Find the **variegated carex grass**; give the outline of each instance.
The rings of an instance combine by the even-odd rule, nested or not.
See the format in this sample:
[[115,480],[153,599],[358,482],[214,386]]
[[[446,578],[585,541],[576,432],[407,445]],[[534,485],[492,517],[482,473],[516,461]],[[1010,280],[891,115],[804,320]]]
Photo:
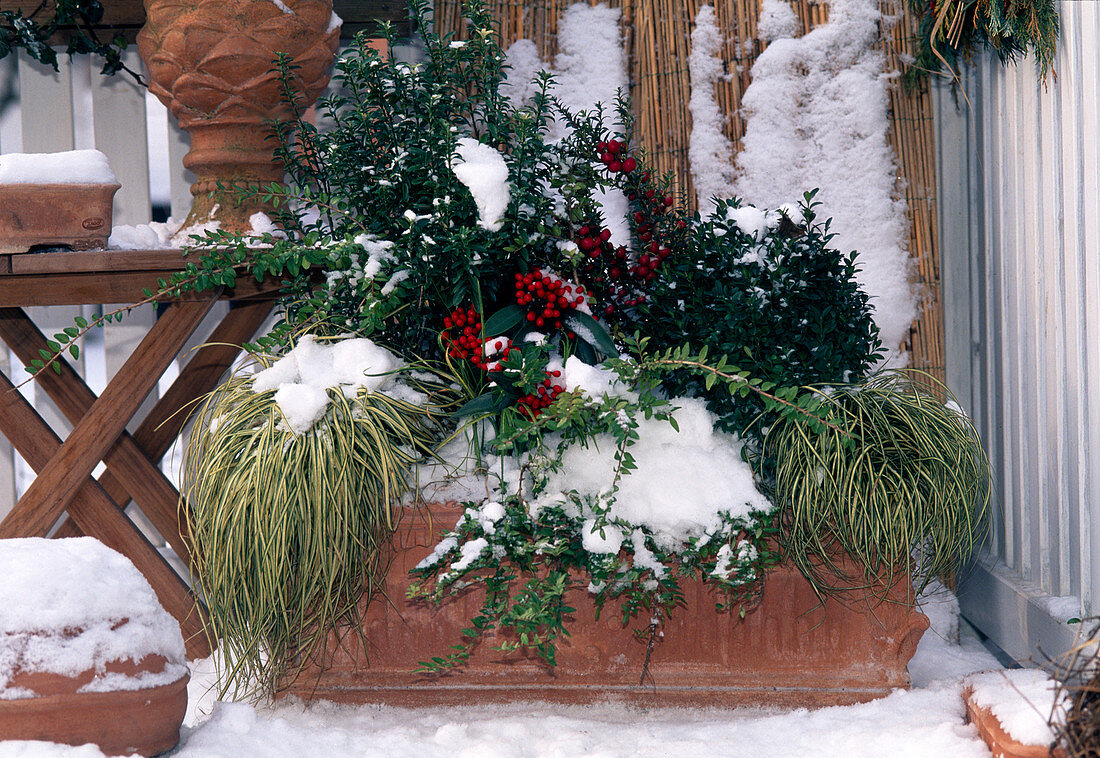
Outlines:
[[208,632],[221,651],[219,681],[223,694],[270,694],[290,684],[314,654],[322,652],[329,633],[345,622],[358,633],[359,600],[377,593],[384,565],[384,546],[399,519],[395,503],[406,489],[409,465],[432,449],[442,386],[406,378],[405,382],[432,398],[423,406],[381,393],[361,392],[349,399],[338,389],[328,389],[330,401],[326,415],[307,432],[298,435],[286,428],[272,391],[253,393],[251,376],[238,376],[210,395],[200,409],[187,452],[184,475],[186,515],[196,557],[195,578],[209,609]]
[[[807,576],[820,596],[860,585],[882,593],[901,575],[915,570],[918,592],[932,576],[952,576],[982,539],[992,486],[989,462],[974,427],[945,387],[926,375],[889,370],[862,384],[822,392],[825,416],[831,425],[812,426],[804,417],[789,414],[770,429],[764,442],[768,457],[776,463],[776,496],[783,513],[782,547],[785,555]],[[843,556],[854,559],[856,571]]]

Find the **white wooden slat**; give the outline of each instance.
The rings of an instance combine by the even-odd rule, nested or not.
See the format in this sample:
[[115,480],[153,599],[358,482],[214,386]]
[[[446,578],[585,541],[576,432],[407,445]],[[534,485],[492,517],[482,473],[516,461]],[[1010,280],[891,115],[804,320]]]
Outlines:
[[983,297],[977,305],[981,314],[982,346],[980,365],[983,389],[988,401],[985,406],[986,413],[978,420],[997,485],[992,500],[992,545],[997,555],[1008,556],[1011,551],[1011,520],[1005,518],[1004,476],[1002,442],[1002,396],[999,385],[999,374],[993,371],[993,366],[1001,363],[999,332],[1004,320],[1001,316],[1000,259],[992,254],[999,242],[1000,225],[995,222],[1001,197],[992,189],[1001,185],[984,182],[986,175],[996,182],[1004,165],[995,157],[999,155],[999,133],[991,127],[993,119],[984,117],[987,112],[999,112],[1000,90],[992,66],[977,66],[973,100],[978,103],[976,115],[979,119],[976,130],[981,136],[979,150],[973,163],[974,183],[978,189],[972,207],[983,231],[983,244],[979,252],[983,266],[982,289]]
[[75,140],[73,120],[72,75],[71,67],[66,56],[59,57],[59,72],[55,72],[49,67],[34,61],[20,51],[18,64],[19,70],[20,102],[22,114],[22,142],[21,151],[29,153],[59,151],[75,149]]
[[190,140],[189,135],[179,127],[174,118],[168,117],[168,141],[170,178],[171,216],[182,222],[188,214],[192,205],[191,185],[195,182],[195,174],[183,167],[183,158],[189,150]]
[[[1081,156],[1083,186],[1082,197],[1082,241],[1081,250],[1083,294],[1081,309],[1084,322],[1083,352],[1085,356],[1084,373],[1091,380],[1082,384],[1082,401],[1085,407],[1082,453],[1083,466],[1082,509],[1100,508],[1100,384],[1100,295],[1100,227],[1100,146],[1097,141],[1100,125],[1100,66],[1096,59],[1100,56],[1100,10],[1095,3],[1081,3],[1078,8],[1081,18],[1081,44],[1082,102],[1080,111],[1082,139]],[[1100,528],[1093,528],[1087,538],[1093,558],[1088,569],[1093,590],[1093,604],[1086,609],[1093,614],[1100,611]]]
[[[114,224],[119,225],[133,225],[150,222],[151,214],[145,104],[146,90],[123,73],[112,76],[93,75],[91,82],[95,147],[106,154],[113,171],[122,185],[114,200]],[[128,66],[140,68],[140,60],[135,52],[126,52],[123,57]]]
[[1086,300],[1084,275],[1085,207],[1085,183],[1084,164],[1086,135],[1082,115],[1085,99],[1085,74],[1081,64],[1084,11],[1079,4],[1064,9],[1062,30],[1064,69],[1063,107],[1077,116],[1063,122],[1062,170],[1065,177],[1063,185],[1063,203],[1065,208],[1066,322],[1066,380],[1067,460],[1074,464],[1061,496],[1075,511],[1075,531],[1068,538],[1076,542],[1077,565],[1073,570],[1078,579],[1077,593],[1086,607],[1091,607],[1093,596],[1092,575],[1088,568],[1094,558],[1088,536],[1093,523],[1087,494],[1088,468],[1078,458],[1081,451],[1087,449],[1087,405],[1082,401],[1081,393],[1070,391],[1075,387],[1084,387],[1086,383],[1085,365],[1087,348],[1085,324],[1076,315],[1084,311]]

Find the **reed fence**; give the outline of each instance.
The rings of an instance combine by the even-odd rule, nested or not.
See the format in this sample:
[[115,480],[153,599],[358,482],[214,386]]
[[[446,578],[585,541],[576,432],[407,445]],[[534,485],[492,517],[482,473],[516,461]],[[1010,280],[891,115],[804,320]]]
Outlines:
[[[659,172],[672,174],[675,190],[694,204],[688,156],[691,122],[689,111],[690,79],[688,70],[689,38],[702,0],[605,0],[607,5],[621,9],[621,22],[630,65],[630,85],[637,135]],[[936,185],[932,99],[927,84],[906,90],[896,78],[890,85],[891,125],[889,137],[899,163],[898,193],[906,198],[910,223],[908,247],[921,304],[920,315],[911,328],[907,343],[913,366],[944,380],[944,343],[937,230],[935,189]],[[761,0],[714,0],[717,21],[726,41],[721,52],[728,77],[716,86],[716,100],[728,119],[724,130],[737,151],[746,128],[740,112],[741,97],[751,81],[751,66],[765,45],[755,38]],[[486,0],[498,22],[504,47],[521,38],[533,40],[543,60],[551,61],[557,52],[557,25],[563,11],[576,0]],[[903,0],[883,0],[884,24],[881,48],[886,57],[887,70],[898,70],[900,60],[911,50],[915,24]],[[461,0],[435,0],[434,21],[437,31],[463,36]],[[827,20],[828,5],[810,0],[792,0],[804,33]]]

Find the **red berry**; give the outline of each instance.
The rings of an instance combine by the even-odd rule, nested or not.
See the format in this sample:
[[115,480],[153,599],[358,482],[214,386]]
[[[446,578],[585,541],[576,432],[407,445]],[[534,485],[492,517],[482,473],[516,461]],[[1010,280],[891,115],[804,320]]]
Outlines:
[[622,162],[622,171],[626,173],[632,172],[636,167],[636,162],[634,158],[630,157]]
[[607,144],[607,149],[612,153],[616,153],[620,151],[624,146],[621,142],[615,139],[611,139]]
[[665,196],[663,202],[666,207],[670,207],[673,205],[674,201],[673,197],[670,195]]
[[599,232],[599,237],[601,241],[606,242],[610,239],[611,233],[609,229],[604,229]]
[[618,173],[622,169],[622,165],[618,160],[613,160],[608,166],[609,171],[613,173]]
[[609,165],[615,161],[615,156],[610,152],[604,152],[601,157],[602,162]]

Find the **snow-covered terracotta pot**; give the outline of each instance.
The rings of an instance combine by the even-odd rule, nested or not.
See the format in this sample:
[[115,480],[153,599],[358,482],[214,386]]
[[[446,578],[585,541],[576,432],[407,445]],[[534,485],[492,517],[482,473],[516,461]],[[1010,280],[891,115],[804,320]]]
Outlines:
[[290,117],[273,63],[278,52],[288,54],[294,67],[294,83],[303,109],[313,103],[328,83],[339,38],[340,20],[333,14],[330,0],[145,0],[146,23],[138,35],[138,48],[149,72],[150,88],[190,134],[192,144],[183,164],[198,177],[191,188],[195,203],[183,227],[218,220],[224,230],[248,231],[250,215],[265,208],[259,201],[240,203],[229,193],[218,191],[217,183],[247,185],[281,182],[285,171],[274,155],[275,142],[269,120]]
[[793,568],[781,567],[769,572],[760,604],[744,617],[715,611],[716,594],[701,583],[684,585],[686,605],[674,612],[652,654],[647,684],[638,686],[647,647],[622,626],[616,608],[607,608],[598,620],[582,589],[565,600],[577,610],[569,627],[572,636],[558,644],[557,666],[552,671],[536,660],[494,652],[492,637],[482,642],[466,667],[449,675],[435,678],[412,673],[420,661],[448,652],[480,605],[481,598],[475,591],[437,608],[404,600],[409,583],[408,571],[428,554],[444,530],[453,526],[462,510],[454,506],[435,505],[405,515],[394,541],[394,553],[384,587],[385,598],[364,608],[365,650],[353,633],[330,645],[326,659],[303,673],[290,691],[301,696],[358,702],[381,702],[408,706],[534,699],[566,702],[621,701],[641,704],[698,705],[770,704],[801,705],[845,704],[873,699],[909,683],[906,667],[929,620],[913,608],[903,585],[893,587],[888,601],[876,604],[854,598],[843,604],[831,600],[823,607],[805,579]]
[[0,540],[0,665],[0,740],[37,740],[76,745],[93,743],[108,755],[139,753],[148,756],[166,752],[178,744],[180,727],[186,711],[188,670],[184,662],[184,647],[178,624],[159,604],[151,587],[128,560],[92,538],[56,540]]
[[120,186],[101,152],[94,149],[43,154],[9,154],[0,156],[0,254],[18,253],[45,247],[68,247],[74,250],[105,248],[112,229],[113,199]]

